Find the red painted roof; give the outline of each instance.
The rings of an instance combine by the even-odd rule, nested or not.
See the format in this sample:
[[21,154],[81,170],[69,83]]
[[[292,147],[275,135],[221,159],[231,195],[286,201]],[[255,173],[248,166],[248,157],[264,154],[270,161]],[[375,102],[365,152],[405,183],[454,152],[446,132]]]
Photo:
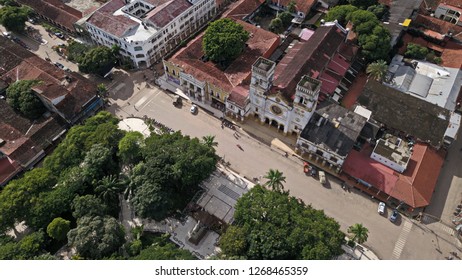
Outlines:
[[[457,40],[462,41],[462,26],[457,25],[437,18],[426,15],[418,14],[414,22],[415,25],[425,27],[424,30],[432,30],[441,34],[442,35],[448,34],[450,31]],[[435,36],[435,38],[441,38],[441,36]]]
[[82,12],[64,4],[63,1],[57,0],[17,0],[18,3],[31,7],[36,13],[44,16],[62,25],[71,30],[74,30],[73,24],[79,20],[83,16]]
[[186,0],[172,0],[170,1],[158,6],[151,11],[146,15],[147,20],[153,23],[156,27],[161,28],[165,26],[182,13],[192,6],[190,2]]
[[21,167],[14,161],[11,160],[7,157],[5,157],[0,159],[0,186],[5,184],[9,180],[20,171],[21,171]]
[[203,81],[207,81],[230,93],[237,86],[250,77],[251,69],[252,64],[261,56],[268,58],[280,42],[280,37],[276,34],[257,27],[253,25],[236,19],[236,22],[242,25],[245,30],[252,34],[247,42],[247,46],[240,56],[233,61],[224,71],[211,61],[202,61],[201,59],[204,55],[202,48],[202,40],[204,33],[197,37],[184,48],[176,53],[173,57],[168,60],[181,67],[185,73],[191,74],[198,80]]
[[249,94],[249,85],[245,84],[247,85],[240,85],[234,88],[231,92],[228,98],[228,101],[232,102],[239,106],[243,108],[245,107],[245,102]]
[[300,42],[293,46],[275,68],[274,80],[273,84],[276,89],[282,92],[289,101],[295,92],[295,87],[303,75],[307,75],[311,77],[316,78],[323,72],[330,59],[337,51],[345,39],[346,35],[336,25],[320,26],[307,42]]
[[362,179],[382,191],[400,201],[404,201],[408,205],[414,208],[423,207],[429,205],[444,159],[436,151],[424,144],[415,144],[410,161],[407,168],[402,175],[370,158],[370,154],[372,150],[370,147],[366,147],[360,152],[353,150],[348,155],[342,168],[344,172],[356,178]]
[[227,11],[224,12],[222,17],[232,18],[233,19],[238,20],[242,19],[254,11],[261,5],[266,1],[264,0],[242,0],[233,3],[228,7]]
[[99,28],[104,31],[117,37],[121,37],[128,30],[139,25],[137,22],[125,16],[121,15],[113,15],[114,12],[126,5],[124,0],[112,0],[104,5],[90,16],[87,22]]
[[275,0],[271,1],[274,3],[278,3],[283,6],[286,7],[288,6],[290,2],[294,1],[296,5],[295,5],[297,10],[306,14],[309,12],[309,11],[317,1],[318,0]]

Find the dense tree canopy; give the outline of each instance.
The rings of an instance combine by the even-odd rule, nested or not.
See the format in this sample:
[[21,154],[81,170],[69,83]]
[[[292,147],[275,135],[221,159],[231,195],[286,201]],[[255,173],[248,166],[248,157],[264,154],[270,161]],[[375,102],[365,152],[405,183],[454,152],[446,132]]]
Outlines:
[[182,209],[198,189],[199,183],[210,175],[215,168],[217,160],[215,153],[214,148],[203,144],[196,138],[192,139],[188,136],[184,136],[177,132],[173,134],[152,135],[145,140],[145,145],[142,150],[144,161],[134,168],[130,177],[130,189],[132,193],[134,207],[137,213],[143,217],[150,217],[158,220],[165,218],[167,214],[177,209]]
[[108,73],[112,67],[114,67],[117,61],[117,57],[118,51],[114,48],[109,48],[105,46],[98,46],[86,52],[79,60],[79,70],[85,73],[90,73],[97,74],[102,76]]
[[28,118],[33,119],[39,118],[46,110],[45,106],[43,104],[39,98],[34,94],[31,87],[41,82],[34,80],[19,80],[8,87],[6,92],[7,94],[7,100],[8,104]]
[[68,238],[68,245],[75,247],[79,256],[89,259],[100,259],[109,256],[114,253],[122,246],[125,241],[124,232],[123,228],[115,218],[107,216],[84,216],[77,221],[77,228],[70,230],[67,236]]
[[211,23],[206,30],[203,38],[202,47],[207,58],[218,63],[228,63],[237,58],[244,48],[245,44],[249,37],[249,33],[239,24],[228,18],[222,18]]
[[323,260],[330,259],[342,253],[341,246],[344,241],[344,235],[340,230],[339,224],[333,219],[327,216],[320,210],[315,210],[310,206],[306,206],[301,202],[285,193],[271,191],[257,185],[238,200],[234,216],[235,220],[234,224],[230,226],[220,240],[220,246],[227,257],[234,258],[243,257],[249,259],[319,259]]
[[326,22],[332,22],[336,20],[343,26],[345,26],[348,20],[348,16],[352,13],[358,10],[358,8],[354,6],[350,5],[339,5],[341,6],[336,6],[330,9],[327,14],[325,18]]
[[347,0],[349,4],[350,4],[364,10],[371,6],[379,4],[377,0]]
[[162,236],[157,238],[156,238],[154,243],[147,246],[143,249],[141,251],[137,256],[133,257],[133,259],[138,260],[197,260],[189,251],[176,247],[176,245],[170,242],[166,236]]
[[429,52],[429,50],[425,47],[421,46],[417,44],[409,43],[407,46],[405,54],[405,57],[413,58],[418,59],[425,59]]
[[367,9],[367,11],[369,11],[373,13],[379,20],[382,20],[385,16],[389,14],[388,7],[382,4],[378,4],[378,5],[369,6]]
[[20,33],[24,31],[25,27],[25,22],[27,21],[28,17],[31,13],[30,9],[26,7],[9,6],[5,6],[0,9],[0,24],[4,26],[8,30]]
[[57,240],[64,240],[67,236],[68,231],[69,233],[70,227],[70,221],[64,219],[60,217],[53,219],[53,221],[48,225],[47,230],[47,234],[51,237]]
[[361,47],[361,52],[368,61],[384,60],[388,59],[388,55],[390,51],[390,46],[391,36],[389,32],[386,28],[381,25],[376,25],[371,34],[360,34],[358,40],[359,44]]
[[86,52],[88,52],[91,48],[91,47],[85,44],[80,43],[76,41],[72,41],[68,44],[67,49],[67,58],[72,61],[80,63],[80,62],[83,58],[84,57]]
[[78,219],[82,218],[86,216],[104,216],[106,211],[106,207],[105,206],[100,199],[92,195],[86,195],[82,196],[77,196],[73,201],[72,205],[73,213],[72,213],[75,218]]
[[118,142],[124,136],[123,132],[119,130],[117,125],[118,119],[113,116],[108,112],[103,111],[92,117],[87,120],[84,125],[77,125],[72,127],[67,134],[66,138],[61,142],[51,155],[45,159],[44,166],[56,173],[58,173],[66,169],[80,164],[83,160],[87,151],[88,151],[92,148],[94,144],[100,144],[112,151],[116,151]]
[[132,165],[140,161],[142,157],[141,156],[141,149],[144,144],[144,137],[140,132],[134,131],[132,132],[127,132],[123,138],[119,141],[118,146],[118,155],[122,163],[128,165]]
[[0,193],[0,232],[3,232],[7,229],[13,228],[15,223],[21,222],[28,219],[30,217],[31,209],[36,202],[36,198],[40,193],[50,189],[55,185],[56,179],[48,170],[41,168],[37,168],[27,172],[22,178],[14,180],[8,183]]
[[0,260],[28,260],[40,255],[44,253],[45,241],[44,234],[41,230],[30,234],[26,236],[16,243],[12,238],[6,237],[0,237]]

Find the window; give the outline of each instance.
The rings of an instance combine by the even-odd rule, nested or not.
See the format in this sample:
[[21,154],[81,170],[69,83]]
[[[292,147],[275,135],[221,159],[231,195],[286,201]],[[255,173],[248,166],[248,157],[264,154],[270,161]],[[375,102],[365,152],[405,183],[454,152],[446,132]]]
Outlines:
[[133,49],[136,51],[142,51],[143,50],[141,46],[137,46]]

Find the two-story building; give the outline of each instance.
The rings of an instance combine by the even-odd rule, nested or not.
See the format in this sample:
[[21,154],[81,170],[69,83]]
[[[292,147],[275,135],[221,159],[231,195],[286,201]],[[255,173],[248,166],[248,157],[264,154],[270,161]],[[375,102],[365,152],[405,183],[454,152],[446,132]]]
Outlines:
[[86,29],[95,43],[109,47],[116,45],[120,47],[120,53],[131,60],[135,67],[148,67],[160,59],[175,48],[192,34],[206,24],[210,19],[216,15],[216,0],[111,0],[93,13],[86,21]]
[[340,172],[346,158],[353,147],[366,123],[367,119],[360,115],[336,104],[330,104],[317,110],[304,128],[297,140],[296,150],[303,155],[307,154],[309,159],[323,165]]

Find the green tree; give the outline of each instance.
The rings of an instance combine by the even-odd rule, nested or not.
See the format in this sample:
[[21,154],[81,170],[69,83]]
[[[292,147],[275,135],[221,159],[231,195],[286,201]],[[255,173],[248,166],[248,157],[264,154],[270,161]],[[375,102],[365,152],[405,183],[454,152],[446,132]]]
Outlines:
[[21,80],[14,83],[8,87],[6,91],[7,95],[7,100],[8,104],[28,118],[33,119],[39,118],[46,110],[45,106],[43,104],[40,100],[34,93],[32,90],[32,87],[41,82],[34,80]]
[[293,17],[290,12],[286,11],[281,13],[278,16],[281,20],[284,27],[285,28],[289,26],[293,18]]
[[388,69],[388,65],[387,65],[386,61],[382,60],[378,60],[378,61],[372,63],[367,66],[366,73],[372,78],[377,81],[382,82],[385,77],[386,74]]
[[119,141],[118,146],[118,155],[120,159],[122,164],[131,166],[139,162],[142,158],[141,150],[144,145],[144,139],[143,135],[139,132],[135,131],[131,131],[126,133],[124,137]]
[[168,197],[170,196],[169,192],[163,189],[160,183],[152,182],[148,182],[147,179],[144,183],[136,188],[132,201],[133,206],[135,210],[138,215],[144,218],[151,218],[155,220],[159,221],[167,217],[172,210],[172,200]]
[[100,199],[92,195],[86,195],[82,196],[78,196],[73,200],[72,205],[73,212],[72,214],[76,219],[80,219],[84,217],[102,216],[106,213],[106,208]]
[[218,146],[218,142],[215,141],[215,136],[211,135],[205,135],[207,136],[203,136],[202,139],[203,143],[208,147],[212,148]]
[[163,236],[157,237],[153,240],[152,244],[143,244],[145,248],[140,252],[138,256],[133,257],[132,259],[139,260],[197,260],[189,251],[179,248],[175,245],[169,240],[168,235],[161,235]]
[[409,43],[407,46],[405,54],[405,57],[413,58],[418,59],[425,59],[429,52],[427,48],[413,43]]
[[85,53],[89,51],[91,48],[90,46],[83,44],[73,40],[68,44],[67,49],[67,53],[68,59],[74,62],[80,63],[85,55]]
[[30,9],[26,7],[5,6],[2,8],[0,8],[0,22],[7,30],[20,33],[24,31],[25,27],[25,22],[27,21],[28,17],[31,13]]
[[271,21],[269,25],[269,30],[273,32],[278,34],[283,32],[284,29],[282,19],[278,17],[277,17],[272,20]]
[[348,233],[350,234],[351,240],[352,240],[360,244],[361,244],[367,241],[368,237],[369,230],[360,223],[356,223],[348,228]]
[[98,195],[106,204],[106,205],[110,205],[118,202],[118,196],[122,193],[124,186],[123,187],[123,182],[115,175],[110,174],[110,175],[103,177],[99,182],[95,189],[95,191]]
[[84,216],[77,221],[77,228],[69,230],[68,236],[68,245],[76,248],[78,254],[87,259],[99,259],[110,256],[112,254],[117,252],[120,247],[124,244],[125,240],[123,228],[115,218],[107,216],[104,217],[100,216]]
[[378,25],[374,27],[372,34],[360,34],[358,40],[361,47],[361,53],[363,54],[367,61],[385,60],[388,59],[388,55],[390,51],[390,46],[391,36],[388,30],[381,25]]
[[388,8],[388,7],[382,4],[378,4],[378,5],[369,6],[367,9],[367,11],[369,11],[373,13],[379,20],[383,19],[385,15],[386,16],[389,13]]
[[[340,248],[344,241],[345,235],[341,232],[339,224],[333,219],[328,217],[321,211],[305,205],[298,199],[286,193],[274,192],[257,185],[239,199],[235,207],[234,220],[233,226],[229,227],[230,231],[225,231],[220,240],[220,245],[226,257],[234,259],[322,259],[327,260],[339,255],[344,251]],[[234,248],[234,243],[239,249]]]
[[[371,33],[373,27],[380,24],[376,16],[371,12],[364,10],[357,10],[347,15],[347,20],[351,21],[353,24],[353,30],[361,34],[367,33]],[[367,27],[371,26],[372,28],[367,29],[362,25],[366,25]]]
[[53,219],[53,221],[48,225],[47,230],[47,234],[51,237],[57,240],[65,240],[70,229],[70,221],[64,219],[60,217],[57,218]]
[[284,191],[283,181],[284,183],[286,178],[282,175],[284,174],[278,170],[276,170],[270,169],[266,175],[263,177],[269,180],[265,183],[265,186],[269,186],[273,191],[282,192]]
[[84,159],[81,165],[82,171],[83,169],[83,174],[88,181],[95,183],[105,176],[111,174],[116,173],[117,167],[114,162],[112,153],[110,149],[106,147],[101,144],[95,144],[86,154]]
[[36,168],[26,173],[22,178],[10,181],[0,193],[0,232],[3,232],[8,229],[14,229],[14,225],[27,219],[30,215],[30,209],[36,203],[36,198],[40,193],[53,187],[56,183],[56,179],[48,170],[41,168]]
[[203,38],[202,47],[204,52],[209,60],[219,63],[228,63],[232,61],[240,55],[244,48],[245,44],[249,37],[249,33],[239,24],[228,18],[224,18],[215,21],[210,24],[206,30]]
[[349,4],[353,5],[354,6],[364,10],[368,9],[368,7],[379,4],[377,0],[347,0]]
[[117,57],[115,53],[114,54],[114,49],[103,46],[98,46],[86,52],[85,55],[81,58],[79,66],[79,70],[85,73],[90,73],[97,74],[102,76],[109,72],[112,67],[114,67],[117,61]]
[[350,5],[339,5],[341,6],[336,6],[330,9],[327,14],[325,18],[325,20],[329,22],[334,22],[332,21],[337,20],[340,25],[345,26],[347,22],[347,17],[352,13],[358,10],[358,8],[354,6]]
[[296,7],[296,2],[293,0],[291,0],[287,6],[287,11],[292,14],[297,12]]
[[230,256],[241,256],[245,255],[247,249],[246,236],[246,230],[241,227],[231,225],[227,228],[226,233],[222,237],[219,242],[220,248]]

